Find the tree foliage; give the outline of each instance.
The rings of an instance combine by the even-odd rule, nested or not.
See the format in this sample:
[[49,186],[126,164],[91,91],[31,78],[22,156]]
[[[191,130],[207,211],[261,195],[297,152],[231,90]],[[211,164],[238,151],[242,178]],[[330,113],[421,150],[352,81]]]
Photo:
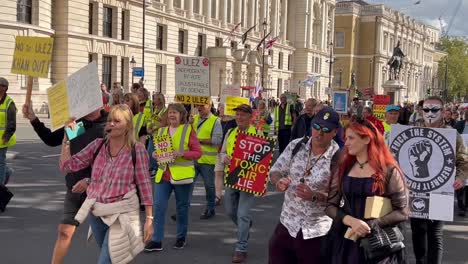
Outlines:
[[446,65],[448,60],[448,72],[447,76],[448,82],[448,92],[447,99],[452,100],[456,97],[462,99],[468,97],[468,43],[466,40],[459,38],[446,38],[441,38],[440,45],[441,50],[448,53],[448,57],[442,59],[439,63],[438,77],[442,82],[443,87],[445,87],[445,83]]

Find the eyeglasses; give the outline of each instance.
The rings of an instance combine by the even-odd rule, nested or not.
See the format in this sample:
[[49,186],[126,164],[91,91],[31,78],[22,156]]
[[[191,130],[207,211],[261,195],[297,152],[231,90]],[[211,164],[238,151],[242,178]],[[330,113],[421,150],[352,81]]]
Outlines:
[[330,133],[332,130],[329,128],[322,126],[318,125],[320,124],[315,123],[312,125],[314,129],[320,131],[324,133]]
[[426,113],[433,112],[431,113],[436,113],[442,109],[438,108],[434,108],[428,109],[430,108],[425,108],[422,110]]

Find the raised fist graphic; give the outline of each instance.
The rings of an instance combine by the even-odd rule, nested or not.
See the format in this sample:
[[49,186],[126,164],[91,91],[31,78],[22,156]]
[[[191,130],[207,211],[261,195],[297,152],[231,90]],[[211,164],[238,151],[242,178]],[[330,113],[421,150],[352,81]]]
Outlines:
[[431,144],[429,140],[422,140],[418,142],[411,145],[408,151],[409,156],[409,160],[412,167],[413,176],[416,178],[426,178],[430,176],[429,171],[428,164],[432,154],[433,149]]

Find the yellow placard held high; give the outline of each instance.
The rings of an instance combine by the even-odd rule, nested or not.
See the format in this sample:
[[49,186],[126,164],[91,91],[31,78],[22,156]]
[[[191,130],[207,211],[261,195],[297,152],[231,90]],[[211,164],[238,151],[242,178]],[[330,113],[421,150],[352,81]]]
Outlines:
[[53,46],[53,38],[43,37],[30,37],[16,36],[15,47],[12,65],[11,72],[15,74],[21,74],[34,77],[41,77],[46,78],[48,75],[49,67],[51,62]]
[[225,113],[226,115],[230,115],[235,116],[236,114],[234,110],[232,110],[242,104],[249,104],[249,100],[248,98],[232,96],[226,96],[226,100]]
[[53,87],[47,90],[47,94],[48,98],[49,106],[51,121],[51,126],[54,130],[58,128],[63,126],[68,119],[70,118],[70,114],[68,101],[67,90],[66,86],[65,81],[62,81]]

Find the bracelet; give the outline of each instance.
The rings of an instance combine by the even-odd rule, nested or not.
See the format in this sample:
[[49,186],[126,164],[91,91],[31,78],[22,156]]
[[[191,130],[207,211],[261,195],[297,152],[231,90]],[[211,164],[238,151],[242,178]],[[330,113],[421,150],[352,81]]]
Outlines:
[[146,216],[147,219],[149,219],[153,220],[155,218],[152,216]]
[[68,140],[66,140],[62,142],[63,144],[68,145],[70,144],[70,141]]

